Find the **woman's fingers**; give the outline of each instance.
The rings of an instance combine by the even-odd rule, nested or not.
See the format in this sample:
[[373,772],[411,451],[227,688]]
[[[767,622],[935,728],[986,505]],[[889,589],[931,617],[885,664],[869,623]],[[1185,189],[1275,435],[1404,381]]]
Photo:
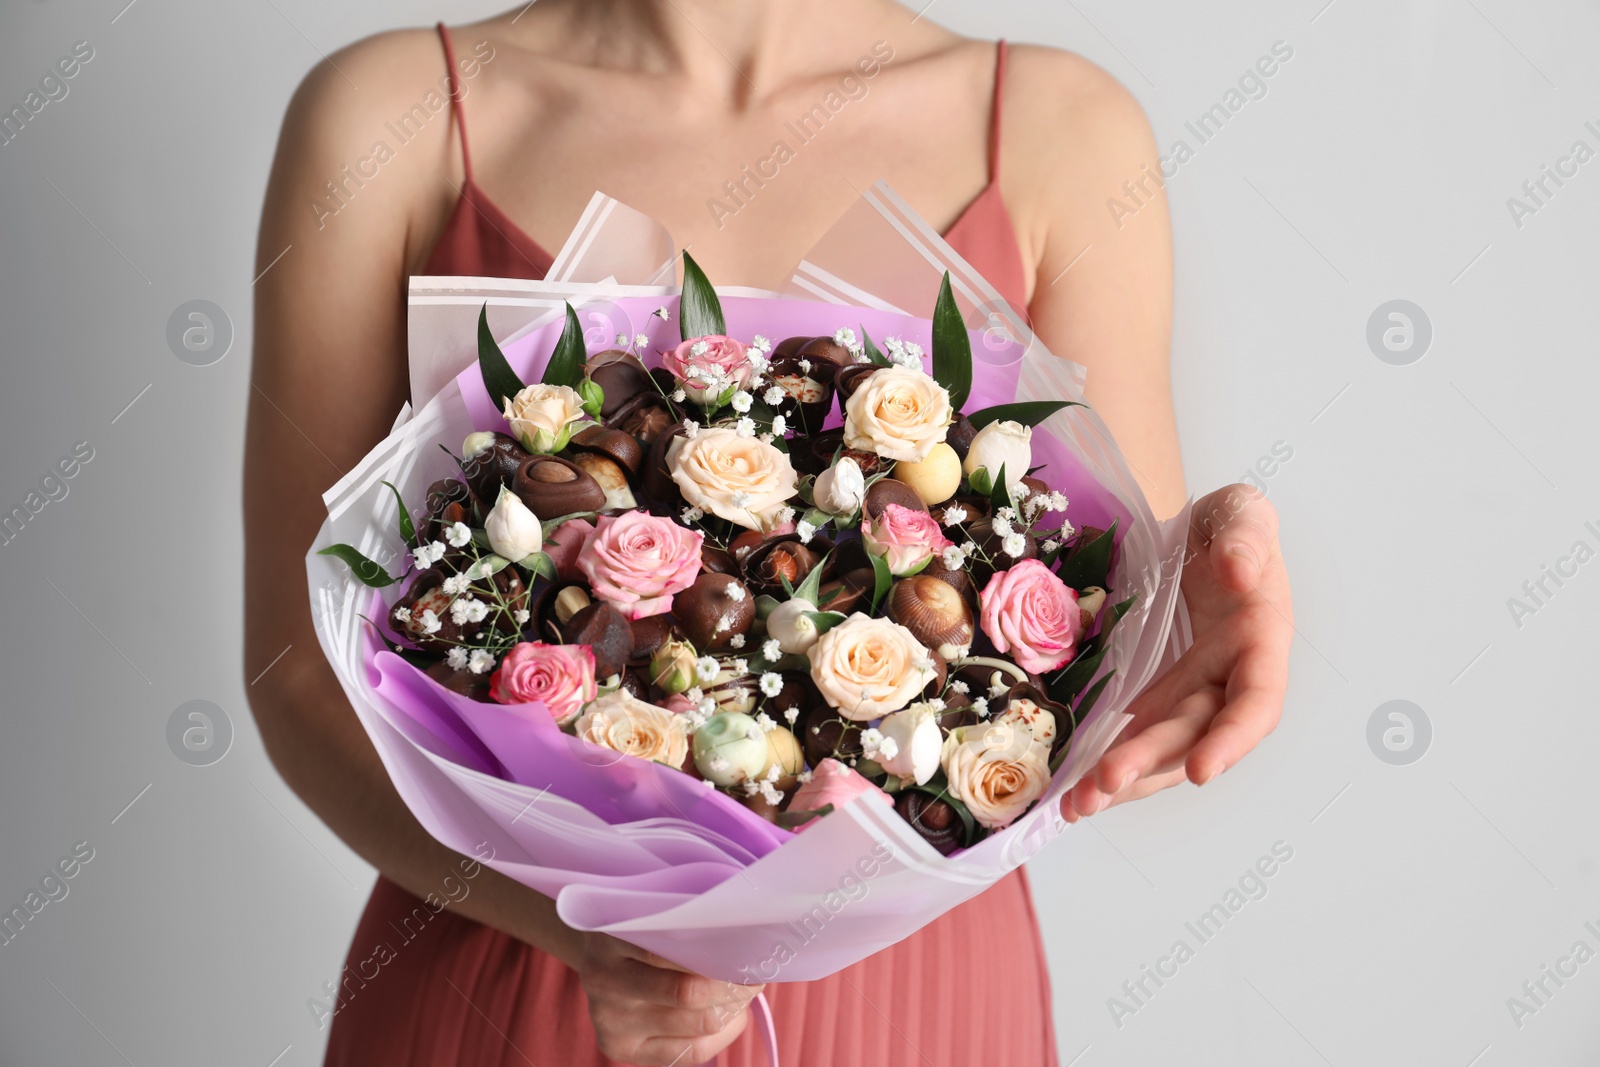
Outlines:
[[1132,790],[1139,780],[1167,774],[1182,766],[1185,756],[1205,733],[1208,723],[1222,703],[1221,691],[1207,687],[1180,700],[1168,718],[1154,723],[1136,735],[1118,743],[1101,760],[1098,766],[1063,797],[1062,814],[1070,822],[1081,816],[1094,814],[1110,806],[1114,797]]
[[1276,642],[1261,641],[1245,649],[1229,683],[1226,702],[1216,716],[1204,737],[1200,738],[1186,759],[1188,777],[1201,786],[1238,762],[1275,728],[1280,718],[1287,682],[1286,653],[1275,649]]
[[1268,564],[1277,554],[1278,517],[1274,506],[1254,487],[1244,484],[1235,484],[1216,491],[1202,500],[1195,510],[1197,524],[1191,527],[1209,543],[1209,554],[1212,564],[1224,586],[1234,592],[1244,592],[1255,588]]
[[740,1010],[729,1019],[725,1027],[712,1035],[687,1037],[673,1036],[657,1036],[646,1038],[637,1043],[631,1056],[624,1057],[624,1062],[661,1067],[686,1064],[701,1064],[709,1061],[735,1041],[749,1023],[748,1011]]

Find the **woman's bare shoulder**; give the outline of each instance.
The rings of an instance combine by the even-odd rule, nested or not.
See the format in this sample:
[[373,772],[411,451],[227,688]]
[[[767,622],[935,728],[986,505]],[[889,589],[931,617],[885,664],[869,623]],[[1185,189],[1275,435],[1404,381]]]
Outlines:
[[1039,135],[1025,140],[1058,141],[1067,133],[1091,134],[1098,138],[1125,138],[1140,139],[1148,137],[1150,127],[1144,111],[1133,93],[1109,72],[1077,53],[1044,45],[1022,44],[1009,49],[1006,106],[1008,119]]

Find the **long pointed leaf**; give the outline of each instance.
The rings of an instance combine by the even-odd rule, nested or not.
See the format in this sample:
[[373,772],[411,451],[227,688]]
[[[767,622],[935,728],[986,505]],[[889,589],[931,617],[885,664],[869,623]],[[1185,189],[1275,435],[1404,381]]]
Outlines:
[[1076,590],[1082,590],[1091,586],[1105,588],[1114,546],[1118,520],[1114,520],[1110,528],[1094,539],[1063,558],[1057,570],[1058,575],[1065,584]]
[[582,379],[587,358],[587,353],[581,325],[571,304],[567,303],[565,307],[565,324],[542,378],[544,384],[576,388]]
[[683,252],[684,278],[679,314],[682,338],[688,340],[700,337],[725,334],[726,330],[724,317],[719,298],[707,277],[688,253]]
[[414,525],[400,492],[393,483],[386,480],[380,484],[386,485],[393,493],[398,509],[398,525],[400,534],[408,546],[416,547],[417,543]]
[[503,407],[504,400],[513,397],[524,388],[524,384],[509,364],[489,328],[487,322],[486,301],[480,311],[478,327],[478,358],[480,370],[485,387],[496,406]]
[[1055,413],[1068,407],[1085,405],[1071,401],[1030,401],[994,406],[969,414],[968,419],[977,430],[996,421],[1012,421],[1030,427],[1039,425]]
[[389,574],[378,564],[348,544],[338,543],[319,550],[318,554],[334,556],[347,564],[356,578],[364,584],[373,588],[382,588],[394,583],[398,580]]
[[945,271],[936,303],[932,320],[932,377],[948,391],[952,408],[958,411],[963,407],[969,395],[972,381],[972,358],[970,338],[952,292],[949,273]]

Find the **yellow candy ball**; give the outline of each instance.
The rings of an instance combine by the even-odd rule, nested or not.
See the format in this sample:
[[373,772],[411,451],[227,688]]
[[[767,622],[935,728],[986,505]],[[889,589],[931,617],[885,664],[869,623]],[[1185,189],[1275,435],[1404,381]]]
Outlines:
[[950,499],[959,487],[962,474],[961,462],[953,448],[941,441],[933,447],[926,458],[920,461],[903,461],[896,463],[891,476],[913,489],[926,505],[932,506]]

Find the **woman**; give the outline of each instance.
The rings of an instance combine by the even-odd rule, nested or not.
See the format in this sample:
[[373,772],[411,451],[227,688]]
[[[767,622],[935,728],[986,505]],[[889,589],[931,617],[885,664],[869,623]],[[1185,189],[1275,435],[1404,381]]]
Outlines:
[[[564,927],[549,900],[484,868],[437,918],[419,902],[463,865],[416,824],[395,791],[316,647],[306,597],[292,577],[324,514],[319,494],[386,434],[407,393],[404,292],[408,274],[543,275],[550,254],[596,188],[662,220],[716,280],[771,287],[869,183],[883,177],[1020,307],[1053,351],[1089,366],[1089,396],[1113,431],[1159,514],[1176,512],[1185,496],[1167,376],[1171,296],[1169,232],[1150,131],[1134,100],[1103,72],[1069,53],[965,40],[887,0],[545,0],[465,29],[388,33],[345,49],[311,71],[289,107],[267,195],[259,246],[254,377],[247,446],[247,676],[253,678],[288,645],[296,649],[250,690],[265,745],[288,784],[382,874],[351,949],[352,968],[332,1024],[328,1064],[641,1064],[762,1062],[744,1007],[758,989],[707,981],[613,939]],[[1054,1063],[1048,984],[1027,884],[1020,871],[913,937],[825,981],[769,987],[785,1065]],[[1069,820],[1189,779],[1200,785],[1236,762],[1277,722],[1292,629],[1273,509],[1240,486],[1204,500],[1184,584],[1198,637],[1193,651],[1138,701],[1133,728],[1063,803]],[[785,139],[791,151],[774,178],[735,202],[723,188]],[[842,86],[846,101],[802,143],[786,127]],[[1145,182],[1144,207],[1118,227],[1103,205],[1126,181]],[[373,977],[373,947],[392,946]]]

